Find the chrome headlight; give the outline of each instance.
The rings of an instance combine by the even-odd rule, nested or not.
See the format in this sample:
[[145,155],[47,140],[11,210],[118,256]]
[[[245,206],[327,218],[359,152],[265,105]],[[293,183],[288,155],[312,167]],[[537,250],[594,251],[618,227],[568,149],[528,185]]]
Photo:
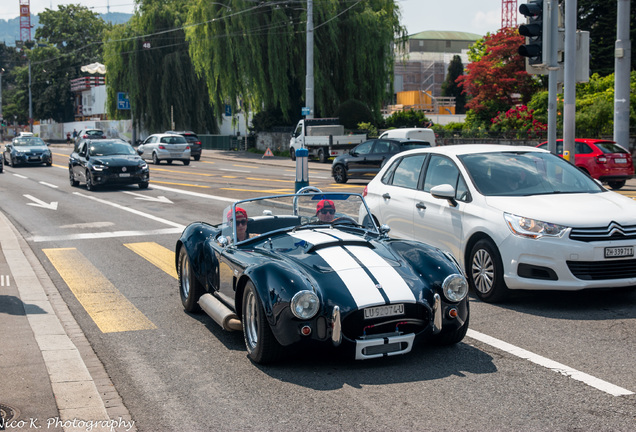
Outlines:
[[444,295],[446,299],[452,302],[458,302],[464,299],[468,292],[468,284],[466,279],[464,276],[457,274],[448,275],[442,284],[442,290]]
[[320,306],[320,302],[317,295],[313,291],[304,290],[295,294],[292,299],[290,305],[293,315],[300,319],[309,319],[314,317],[317,313]]
[[92,164],[92,168],[95,172],[96,171],[100,172],[108,168],[107,166],[99,164],[94,164],[93,166]]
[[519,216],[506,213],[504,213],[504,217],[511,232],[515,235],[522,237],[537,239],[545,236],[556,237],[561,237],[567,229],[568,227]]
[[143,170],[147,170],[148,169],[148,165],[145,161],[141,160],[139,163],[139,168]]

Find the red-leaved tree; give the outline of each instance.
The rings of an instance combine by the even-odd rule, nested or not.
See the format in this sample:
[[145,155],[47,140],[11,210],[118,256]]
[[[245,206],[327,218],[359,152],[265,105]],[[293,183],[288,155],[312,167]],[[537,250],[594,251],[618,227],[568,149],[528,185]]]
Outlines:
[[514,28],[500,29],[497,33],[487,35],[475,44],[470,55],[472,62],[467,65],[465,74],[456,80],[470,99],[466,105],[468,109],[472,110],[476,117],[487,123],[501,111],[505,111],[519,103],[526,104],[539,86],[539,81],[525,71],[525,65],[524,58],[517,53],[518,47],[526,41]]

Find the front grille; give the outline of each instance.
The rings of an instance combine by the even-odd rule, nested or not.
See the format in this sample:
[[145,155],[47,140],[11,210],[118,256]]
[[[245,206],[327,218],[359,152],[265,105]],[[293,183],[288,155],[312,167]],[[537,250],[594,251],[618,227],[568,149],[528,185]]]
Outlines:
[[567,261],[568,267],[574,276],[582,280],[608,280],[628,278],[632,278],[636,277],[636,260],[631,259],[629,260],[603,261]]
[[616,222],[612,222],[605,227],[572,228],[569,236],[571,240],[587,242],[599,241],[618,240],[632,240],[636,239],[636,224],[628,225],[622,225]]
[[399,332],[403,334],[410,333],[418,334],[427,328],[431,321],[431,312],[427,307],[420,304],[405,304],[405,311],[404,315],[385,317],[374,319],[364,319],[364,310],[358,310],[344,317],[342,323],[342,331],[344,336],[350,339],[355,340],[365,335],[368,336],[393,332]]

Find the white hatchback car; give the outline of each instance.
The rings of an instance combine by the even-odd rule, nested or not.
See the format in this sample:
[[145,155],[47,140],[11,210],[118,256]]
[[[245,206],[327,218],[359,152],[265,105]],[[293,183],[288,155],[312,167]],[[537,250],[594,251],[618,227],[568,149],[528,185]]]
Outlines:
[[636,201],[606,189],[567,161],[544,150],[528,147],[472,144],[411,150],[392,157],[365,189],[364,194],[373,216],[378,223],[390,225],[392,236],[419,240],[452,252],[466,271],[469,282],[478,297],[491,303],[504,298],[509,289],[544,290],[573,290],[636,286],[636,260],[634,256],[636,241]]
[[191,156],[191,149],[185,137],[181,135],[171,134],[154,134],[147,137],[138,148],[138,152],[143,159],[152,159],[154,165],[159,164],[162,160],[166,160],[169,165],[174,160],[178,160],[182,161],[184,165],[189,165]]

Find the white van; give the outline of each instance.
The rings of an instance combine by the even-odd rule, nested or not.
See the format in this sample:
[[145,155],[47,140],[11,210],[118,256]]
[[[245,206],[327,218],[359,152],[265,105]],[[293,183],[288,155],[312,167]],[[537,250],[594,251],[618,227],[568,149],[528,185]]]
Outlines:
[[386,138],[398,138],[418,140],[429,142],[432,147],[436,146],[435,134],[433,130],[429,128],[400,128],[396,129],[391,129],[386,131],[380,135],[379,139]]

